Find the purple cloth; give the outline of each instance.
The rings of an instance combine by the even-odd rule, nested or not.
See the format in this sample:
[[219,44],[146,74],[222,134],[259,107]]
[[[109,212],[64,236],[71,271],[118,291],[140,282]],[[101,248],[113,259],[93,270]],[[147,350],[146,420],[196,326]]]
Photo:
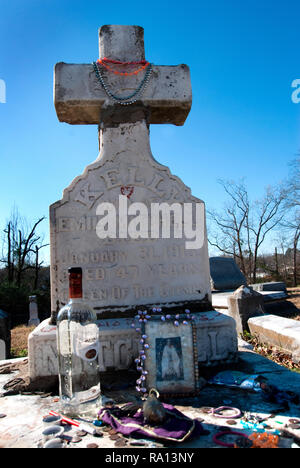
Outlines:
[[126,436],[130,436],[136,438],[151,438],[176,442],[182,442],[190,437],[195,437],[210,433],[204,429],[198,420],[194,420],[187,417],[171,405],[163,403],[163,405],[167,412],[167,417],[163,424],[159,426],[148,425],[144,420],[143,412],[142,410],[138,411],[131,417],[128,416],[127,412],[118,407],[107,408],[107,407],[101,409],[98,414],[98,418],[105,423],[109,425],[118,432]]

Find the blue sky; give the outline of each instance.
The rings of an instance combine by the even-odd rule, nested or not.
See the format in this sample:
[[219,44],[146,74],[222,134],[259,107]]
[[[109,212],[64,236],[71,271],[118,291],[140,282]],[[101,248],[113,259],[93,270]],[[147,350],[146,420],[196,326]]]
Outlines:
[[[292,81],[300,77],[299,54],[299,25],[300,5],[299,1],[235,1],[231,0],[168,2],[154,0],[150,2],[116,0],[111,2],[72,0],[0,0],[0,79],[6,83],[6,103],[0,103],[0,226],[2,230],[14,204],[31,222],[48,213],[48,206],[62,197],[62,190],[98,156],[97,126],[72,126],[58,122],[53,103],[53,69],[56,62],[89,63],[98,58],[98,28],[105,24],[136,24],[145,28],[146,59],[158,65],[173,65],[184,63],[190,66],[193,92],[192,109],[184,126],[151,125],[151,146],[154,157],[190,186],[194,195],[204,200],[208,208],[220,208],[224,201],[224,193],[218,182],[219,178],[237,180],[245,178],[251,198],[259,198],[267,185],[280,183],[288,174],[288,165],[300,148],[300,105],[292,102]],[[48,235],[48,219],[41,227],[47,241]]]

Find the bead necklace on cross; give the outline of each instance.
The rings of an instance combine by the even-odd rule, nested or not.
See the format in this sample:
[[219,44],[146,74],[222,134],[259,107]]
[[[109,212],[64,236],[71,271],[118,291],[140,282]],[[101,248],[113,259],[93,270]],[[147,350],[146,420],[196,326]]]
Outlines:
[[[148,85],[152,70],[152,64],[148,62],[143,60],[138,62],[137,61],[131,62],[123,62],[104,58],[102,59],[98,59],[97,62],[93,62],[94,71],[106,94],[116,102],[122,105],[129,105],[135,103],[139,97],[141,97],[147,86]],[[146,68],[146,71],[143,79],[133,93],[127,96],[118,96],[113,93],[109,87],[107,81],[105,80],[101,66],[105,68],[109,71],[121,76],[130,76],[137,75],[138,73]],[[114,70],[107,64],[110,63],[125,66],[131,65],[142,64],[142,65],[139,69],[132,72],[119,72],[118,70]]]

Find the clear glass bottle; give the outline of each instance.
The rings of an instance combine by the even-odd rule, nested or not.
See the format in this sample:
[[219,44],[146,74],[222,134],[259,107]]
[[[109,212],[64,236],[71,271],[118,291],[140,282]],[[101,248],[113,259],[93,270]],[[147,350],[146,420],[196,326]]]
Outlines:
[[101,398],[99,364],[99,330],[96,322],[97,316],[93,309],[88,305],[84,303],[82,296],[82,268],[71,268],[68,270],[69,276],[69,303],[62,308],[59,313],[57,319],[57,336],[59,379],[59,386],[61,409],[61,413],[71,416],[88,416],[95,417],[98,409],[101,405]]

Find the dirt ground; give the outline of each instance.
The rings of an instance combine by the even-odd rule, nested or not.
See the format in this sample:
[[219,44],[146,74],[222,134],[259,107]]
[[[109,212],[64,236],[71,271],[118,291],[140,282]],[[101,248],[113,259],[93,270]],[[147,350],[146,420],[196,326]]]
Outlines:
[[31,332],[35,327],[33,326],[19,325],[11,330],[11,356],[14,357],[23,357],[27,356],[28,346],[28,337]]
[[287,288],[287,289],[289,296],[289,301],[291,301],[299,310],[299,316],[293,318],[300,320],[300,286],[297,287],[291,288]]

